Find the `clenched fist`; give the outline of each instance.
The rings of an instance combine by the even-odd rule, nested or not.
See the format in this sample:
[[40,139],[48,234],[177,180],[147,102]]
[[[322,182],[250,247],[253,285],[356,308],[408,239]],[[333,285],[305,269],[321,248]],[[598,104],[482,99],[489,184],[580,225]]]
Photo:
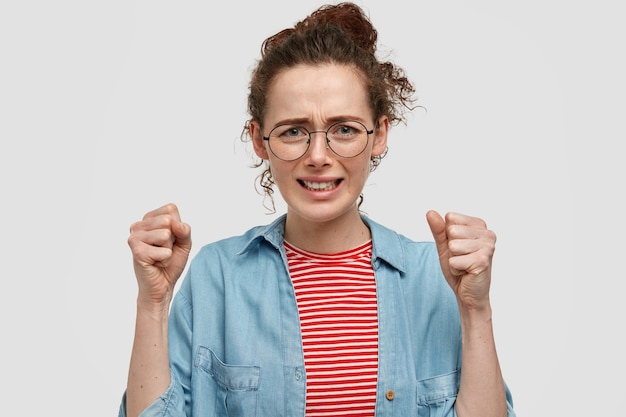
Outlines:
[[138,303],[147,306],[165,307],[171,299],[175,283],[183,272],[188,259],[191,247],[191,227],[181,221],[178,209],[175,204],[167,204],[146,214],[142,220],[131,225],[128,243],[132,251],[134,268],[139,288]]
[[437,212],[430,210],[426,216],[436,244],[443,273],[448,283],[456,295],[460,306],[471,310],[484,308],[489,306],[489,292],[491,277],[492,258],[495,250],[496,234],[488,229],[483,219],[456,213],[448,213],[443,219]]

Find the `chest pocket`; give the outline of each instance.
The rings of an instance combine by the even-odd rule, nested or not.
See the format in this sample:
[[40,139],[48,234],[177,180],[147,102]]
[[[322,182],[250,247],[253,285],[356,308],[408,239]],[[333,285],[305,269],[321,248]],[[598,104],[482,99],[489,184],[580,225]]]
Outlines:
[[448,415],[454,406],[460,383],[460,373],[457,371],[422,380],[417,382],[417,393],[418,417],[443,417]]
[[197,352],[195,362],[196,367],[205,372],[214,381],[217,388],[216,397],[218,401],[216,403],[216,416],[233,417],[247,416],[256,417],[258,390],[259,384],[260,368],[256,366],[226,364],[219,359],[212,350],[205,347],[200,346]]

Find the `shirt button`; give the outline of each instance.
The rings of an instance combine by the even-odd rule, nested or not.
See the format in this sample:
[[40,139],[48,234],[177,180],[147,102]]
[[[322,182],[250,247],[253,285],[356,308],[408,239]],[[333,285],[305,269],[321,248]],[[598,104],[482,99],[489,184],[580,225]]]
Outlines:
[[387,400],[391,401],[395,398],[395,394],[393,390],[388,390],[385,395]]

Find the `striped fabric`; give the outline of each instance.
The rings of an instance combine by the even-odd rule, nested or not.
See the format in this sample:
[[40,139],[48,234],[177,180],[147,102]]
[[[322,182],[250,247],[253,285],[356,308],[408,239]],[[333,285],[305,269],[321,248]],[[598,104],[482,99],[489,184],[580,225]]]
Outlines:
[[372,245],[371,241],[352,250],[331,255],[312,253],[296,248],[285,241],[288,263],[300,315],[306,374],[306,417],[331,416],[374,416],[376,394],[378,355],[378,330],[376,288],[371,261]]

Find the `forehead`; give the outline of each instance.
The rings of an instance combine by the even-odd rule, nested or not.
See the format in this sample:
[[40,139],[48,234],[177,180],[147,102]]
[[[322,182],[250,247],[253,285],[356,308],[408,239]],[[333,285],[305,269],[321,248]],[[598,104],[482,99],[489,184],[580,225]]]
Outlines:
[[366,89],[362,78],[357,70],[350,66],[335,64],[324,64],[322,65],[299,65],[285,70],[277,75],[268,90],[267,98],[266,121],[270,123],[283,119],[296,118],[313,120],[336,117],[340,115],[353,116],[360,118],[366,118],[371,116],[370,106]]

